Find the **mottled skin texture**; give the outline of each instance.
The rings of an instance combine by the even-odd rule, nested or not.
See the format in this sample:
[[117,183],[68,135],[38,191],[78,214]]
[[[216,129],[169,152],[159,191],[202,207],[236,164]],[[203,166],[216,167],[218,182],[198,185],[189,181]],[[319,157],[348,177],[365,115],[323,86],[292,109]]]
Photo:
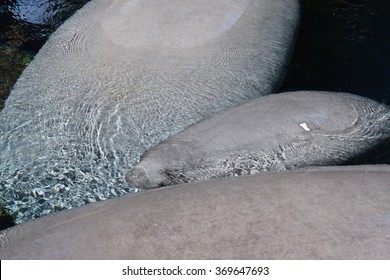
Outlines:
[[4,206],[14,217],[18,223],[55,211],[86,204],[131,191],[125,181],[125,172],[138,162],[141,154],[152,146],[210,115],[262,95],[275,91],[287,64],[298,22],[298,0],[200,0],[190,1],[168,0],[93,0],[80,10],[53,34],[21,76],[12,91],[0,116],[0,199]]
[[142,188],[150,188],[217,178],[253,174],[266,171],[283,171],[311,165],[333,165],[342,163],[360,154],[369,150],[390,137],[390,108],[369,99],[345,93],[303,91],[277,94],[262,97],[218,114],[189,128],[147,151],[141,161],[136,167],[127,173],[126,178],[130,185]]
[[270,173],[213,180],[157,189],[92,204],[31,221],[14,227],[0,233],[0,259],[7,259],[390,259],[390,184],[390,166],[357,166],[352,167],[330,167],[284,173]]

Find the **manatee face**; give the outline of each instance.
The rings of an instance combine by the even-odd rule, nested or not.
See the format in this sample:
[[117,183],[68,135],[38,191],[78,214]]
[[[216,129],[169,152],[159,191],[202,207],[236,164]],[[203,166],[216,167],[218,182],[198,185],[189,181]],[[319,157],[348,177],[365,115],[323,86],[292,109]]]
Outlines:
[[291,92],[266,96],[220,113],[189,128],[148,151],[138,165],[125,176],[129,184],[141,188],[150,188],[174,184],[191,182],[215,178],[253,174],[265,171],[283,171],[311,165],[332,165],[342,163],[372,148],[383,141],[390,138],[390,109],[386,106],[369,99],[344,93],[316,92]]
[[284,70],[295,32],[298,15],[298,0],[212,1],[92,0],[56,31],[36,56],[15,85],[0,116],[0,201],[19,223],[51,212],[105,199],[132,191],[125,182],[124,175],[138,160],[142,153],[159,142],[214,113],[274,91]]

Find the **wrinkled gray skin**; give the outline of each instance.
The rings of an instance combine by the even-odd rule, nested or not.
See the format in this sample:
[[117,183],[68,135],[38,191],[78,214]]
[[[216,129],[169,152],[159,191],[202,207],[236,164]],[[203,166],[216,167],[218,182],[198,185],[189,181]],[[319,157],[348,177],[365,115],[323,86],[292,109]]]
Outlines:
[[152,190],[92,204],[51,215],[16,226],[0,233],[0,259],[218,259],[390,259],[390,253],[390,166],[356,166],[352,167],[330,167],[276,174],[270,173],[212,180]]
[[193,1],[165,0],[94,0],[87,4],[54,33],[19,79],[0,114],[0,200],[18,223],[55,211],[119,195],[131,191],[124,179],[125,172],[138,162],[141,154],[155,144],[214,113],[244,102],[251,98],[267,94],[275,90],[287,63],[298,21],[298,0],[197,0]]
[[125,176],[130,185],[142,188],[151,188],[175,184],[206,180],[212,178],[226,177],[253,174],[265,171],[283,171],[310,165],[333,165],[342,163],[372,148],[379,143],[390,138],[390,108],[367,98],[344,93],[302,91],[269,95],[222,112],[185,130],[146,152],[139,164]]

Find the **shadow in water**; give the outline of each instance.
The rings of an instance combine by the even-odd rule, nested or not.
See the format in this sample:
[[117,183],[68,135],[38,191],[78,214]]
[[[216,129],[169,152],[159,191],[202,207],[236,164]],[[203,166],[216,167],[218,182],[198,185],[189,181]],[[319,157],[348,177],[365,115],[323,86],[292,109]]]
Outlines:
[[296,90],[316,90],[343,91],[365,96],[390,105],[390,1],[384,0],[301,0],[301,7],[302,13],[300,30],[293,57],[281,91]]

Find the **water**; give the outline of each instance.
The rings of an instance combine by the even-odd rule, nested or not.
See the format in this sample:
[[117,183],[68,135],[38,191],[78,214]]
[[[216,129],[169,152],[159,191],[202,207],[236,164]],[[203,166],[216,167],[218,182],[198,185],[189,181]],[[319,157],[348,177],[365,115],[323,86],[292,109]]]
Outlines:
[[0,2],[0,33],[0,110],[4,105],[4,103],[14,83],[21,73],[48,38],[64,21],[78,9],[90,0],[5,0]]
[[[390,105],[390,54],[389,50],[390,36],[390,1],[384,0],[336,0],[320,1],[302,0],[302,20],[295,51],[283,85],[279,91],[300,90],[318,90],[341,91],[349,92],[368,97]],[[0,110],[12,87],[21,72],[28,64],[53,31],[75,11],[89,0],[4,0],[0,6]],[[362,157],[361,163],[390,163],[390,149],[388,144],[384,144],[376,156],[367,158]]]
[[[52,32],[58,28],[68,17],[90,0],[6,0],[0,2],[0,103],[0,110],[2,109],[12,87],[26,66],[30,63],[34,56],[45,42]],[[14,224],[10,216],[6,214],[0,206],[0,230],[8,227]]]

